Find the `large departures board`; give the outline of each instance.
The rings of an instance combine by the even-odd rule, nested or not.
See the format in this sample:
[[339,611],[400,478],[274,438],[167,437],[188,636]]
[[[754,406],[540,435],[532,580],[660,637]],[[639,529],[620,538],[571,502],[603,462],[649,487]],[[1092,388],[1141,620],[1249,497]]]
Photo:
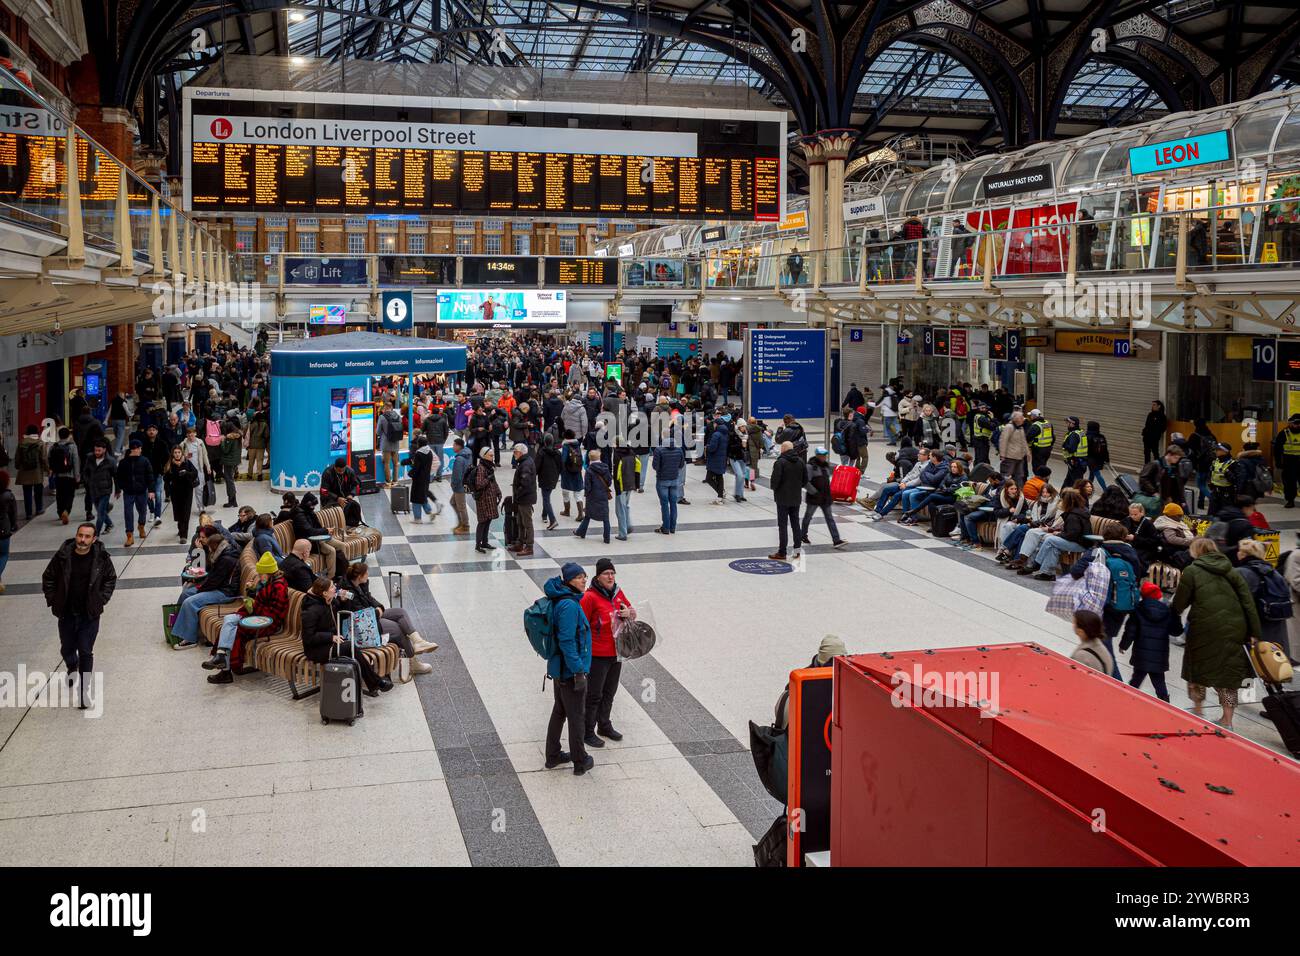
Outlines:
[[188,87],[185,91],[185,206],[197,212],[302,212],[316,215],[376,213],[471,216],[778,221],[784,206],[786,117],[780,110],[723,110],[340,94],[332,95]]

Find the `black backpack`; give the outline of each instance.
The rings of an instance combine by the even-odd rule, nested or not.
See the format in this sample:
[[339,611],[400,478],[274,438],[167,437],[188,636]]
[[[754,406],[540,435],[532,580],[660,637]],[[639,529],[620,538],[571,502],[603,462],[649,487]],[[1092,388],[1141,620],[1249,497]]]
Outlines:
[[1108,443],[1104,435],[1097,434],[1090,439],[1089,446],[1089,457],[1097,461],[1105,463],[1109,461],[1109,454]]
[[40,445],[36,442],[28,442],[24,441],[19,444],[16,455],[16,464],[19,470],[35,470],[40,468]]
[[574,445],[568,445],[565,452],[564,467],[567,474],[577,474],[582,472],[581,456]]
[[1278,621],[1290,619],[1294,614],[1290,589],[1282,575],[1271,569],[1266,574],[1251,568],[1250,571],[1258,581],[1252,591],[1260,618],[1267,621]]
[[72,469],[72,462],[71,457],[66,448],[60,444],[56,444],[49,452],[48,459],[50,470],[57,475],[62,475],[70,473]]

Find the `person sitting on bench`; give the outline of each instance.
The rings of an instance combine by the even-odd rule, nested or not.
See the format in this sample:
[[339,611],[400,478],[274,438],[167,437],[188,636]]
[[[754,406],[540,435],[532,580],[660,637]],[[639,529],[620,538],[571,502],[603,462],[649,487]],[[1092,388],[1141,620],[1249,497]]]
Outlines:
[[322,477],[320,489],[321,499],[325,507],[340,507],[344,510],[345,528],[354,528],[363,524],[361,508],[358,498],[361,488],[361,483],[355,472],[348,466],[345,458],[341,457],[335,460],[332,468],[328,469]]

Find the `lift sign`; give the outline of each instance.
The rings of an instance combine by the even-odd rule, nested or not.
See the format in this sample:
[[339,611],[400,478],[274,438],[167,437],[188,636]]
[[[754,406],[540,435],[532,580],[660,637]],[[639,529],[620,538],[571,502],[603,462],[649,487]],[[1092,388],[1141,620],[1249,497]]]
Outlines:
[[1208,134],[1136,147],[1129,150],[1130,169],[1133,175],[1228,161],[1232,158],[1228,131],[1217,131]]

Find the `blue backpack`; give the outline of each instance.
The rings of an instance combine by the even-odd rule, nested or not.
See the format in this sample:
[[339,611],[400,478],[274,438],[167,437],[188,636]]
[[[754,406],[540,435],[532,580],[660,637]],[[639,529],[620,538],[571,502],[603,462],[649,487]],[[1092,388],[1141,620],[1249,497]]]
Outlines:
[[1111,579],[1108,606],[1117,611],[1128,612],[1136,609],[1140,593],[1135,574],[1129,562],[1117,556],[1107,555],[1105,561]]
[[523,619],[525,632],[531,645],[538,655],[548,661],[558,653],[558,647],[554,622],[554,608],[552,600],[545,595],[540,597],[524,612]]

